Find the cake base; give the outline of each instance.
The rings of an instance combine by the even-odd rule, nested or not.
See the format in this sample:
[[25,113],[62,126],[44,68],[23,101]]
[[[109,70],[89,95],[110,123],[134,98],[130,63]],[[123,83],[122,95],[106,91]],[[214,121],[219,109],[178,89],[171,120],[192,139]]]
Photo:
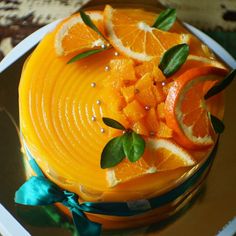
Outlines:
[[[111,230],[128,229],[146,226],[166,220],[172,216],[176,215],[184,209],[187,208],[193,198],[198,194],[202,187],[209,172],[211,164],[204,172],[200,178],[194,186],[193,186],[187,191],[182,195],[175,200],[170,203],[163,206],[138,215],[121,217],[119,216],[112,216],[96,214],[86,213],[87,217],[92,221],[102,224],[104,230]],[[66,207],[61,204],[55,204],[59,209],[68,216],[71,217],[71,215],[69,211]]]

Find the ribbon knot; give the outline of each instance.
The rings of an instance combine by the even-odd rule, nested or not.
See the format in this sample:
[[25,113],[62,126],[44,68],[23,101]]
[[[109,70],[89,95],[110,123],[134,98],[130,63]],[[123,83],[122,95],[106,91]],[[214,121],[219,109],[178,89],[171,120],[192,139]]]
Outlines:
[[218,145],[215,146],[207,160],[203,164],[196,172],[180,185],[164,194],[144,201],[144,202],[148,203],[148,207],[141,205],[141,208],[133,208],[129,202],[85,202],[80,204],[78,200],[79,198],[76,194],[62,189],[45,177],[38,165],[25,144],[25,150],[32,168],[37,175],[32,177],[24,184],[18,190],[15,195],[15,202],[21,204],[35,206],[50,205],[59,202],[68,208],[71,212],[75,226],[80,235],[81,236],[98,236],[101,232],[101,225],[97,223],[90,221],[87,217],[84,212],[89,212],[95,214],[99,214],[117,216],[131,216],[143,213],[148,211],[165,205],[174,201],[197,183],[202,175],[206,175],[208,169],[214,159]]
[[47,179],[43,176],[33,176],[19,188],[15,195],[15,202],[21,204],[26,205],[37,206],[50,205],[56,203],[61,203],[65,206],[71,211],[74,223],[78,232],[80,236],[95,236],[100,235],[101,231],[101,225],[97,223],[90,221],[84,213],[82,208],[78,201],[78,196],[74,193],[60,189],[57,185]]

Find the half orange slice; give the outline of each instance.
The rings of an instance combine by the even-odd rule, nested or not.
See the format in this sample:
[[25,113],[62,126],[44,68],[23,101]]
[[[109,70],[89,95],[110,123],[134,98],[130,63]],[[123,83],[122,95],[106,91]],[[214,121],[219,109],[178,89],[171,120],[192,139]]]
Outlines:
[[209,89],[218,81],[219,81],[227,74],[227,70],[225,69],[209,66],[203,66],[197,68],[189,69],[175,80],[174,85],[170,89],[165,102],[165,113],[167,125],[175,131],[177,137],[176,140],[186,148],[193,148],[206,147],[212,145],[214,142],[210,117],[209,110],[205,101],[204,96]]
[[[87,50],[92,49],[100,48],[105,42],[103,38],[97,33],[85,24],[81,18],[80,14],[76,14],[62,21],[58,26],[56,30],[55,41],[55,47],[57,55],[67,55],[71,53],[75,52],[79,53]],[[103,13],[100,11],[90,11],[85,13],[90,16],[90,17],[93,22],[101,32],[104,32],[103,25]]]
[[111,6],[107,5],[104,11],[104,20],[105,30],[110,42],[115,49],[126,56],[135,59],[139,61],[149,61],[156,57],[160,58],[165,51],[171,47],[177,44],[184,43],[188,42],[189,38],[188,34],[180,34],[167,32],[159,30],[155,28],[151,27],[155,20],[157,16],[156,14],[144,11],[140,9],[113,9]]

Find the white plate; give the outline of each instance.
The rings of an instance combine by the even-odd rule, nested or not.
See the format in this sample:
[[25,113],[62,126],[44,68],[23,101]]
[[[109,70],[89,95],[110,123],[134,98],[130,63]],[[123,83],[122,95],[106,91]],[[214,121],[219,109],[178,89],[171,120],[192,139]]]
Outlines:
[[[21,57],[32,48],[39,42],[40,42],[45,35],[49,32],[54,29],[56,25],[61,21],[59,20],[56,21],[41,28],[29,36],[17,45],[0,63],[0,73],[6,69]],[[216,53],[222,60],[232,68],[236,68],[236,62],[234,58],[221,46],[216,42],[204,33],[194,27],[190,25],[185,23],[185,26],[198,37]],[[11,217],[10,213],[4,208],[0,205],[0,232],[4,233],[4,235],[29,235],[13,217]],[[9,233],[7,229],[11,229],[11,233],[9,230]]]
[[[22,56],[33,47],[49,32],[55,28],[55,26],[62,20],[58,20],[56,21],[51,23],[41,28],[29,36],[19,43],[16,47],[12,49],[8,55],[0,62],[0,73],[2,72],[13,63]],[[236,68],[236,61],[224,48],[211,38],[204,33],[193,26],[189,24],[185,23],[185,25],[189,30],[203,41],[207,46],[213,50],[215,54],[219,56],[222,60],[232,68]]]

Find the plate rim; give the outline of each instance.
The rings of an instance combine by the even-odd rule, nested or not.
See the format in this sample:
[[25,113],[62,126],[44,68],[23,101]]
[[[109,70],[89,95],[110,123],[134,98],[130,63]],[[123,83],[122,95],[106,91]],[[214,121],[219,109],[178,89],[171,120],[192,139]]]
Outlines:
[[[20,58],[26,53],[43,39],[45,35],[54,29],[58,23],[62,21],[64,19],[59,19],[42,27],[33,33],[28,36],[13,48],[3,59],[0,63],[0,73],[1,73],[10,66],[16,61]],[[217,56],[225,62],[228,66],[232,68],[236,68],[236,60],[231,56],[229,52],[228,52],[217,42],[209,36],[194,26],[185,22],[183,22],[183,23],[188,30],[194,34],[202,41],[211,49],[212,49]]]

